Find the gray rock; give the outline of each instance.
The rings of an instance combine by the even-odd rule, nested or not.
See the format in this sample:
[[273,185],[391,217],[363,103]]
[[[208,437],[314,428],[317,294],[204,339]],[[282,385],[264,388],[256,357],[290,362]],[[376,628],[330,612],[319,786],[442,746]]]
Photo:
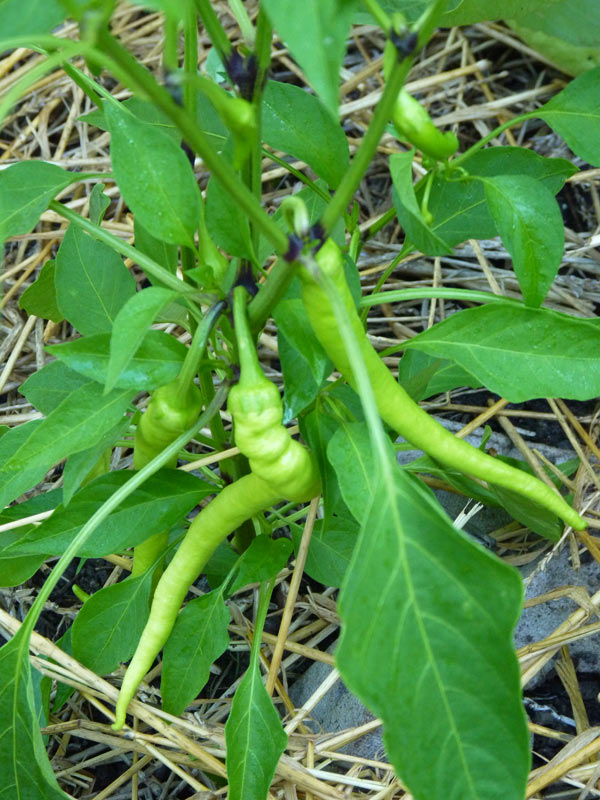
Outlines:
[[[552,556],[543,567],[533,573],[526,587],[526,599],[538,597],[556,589],[567,586],[583,586],[591,597],[600,587],[600,566],[595,560],[586,560],[578,570],[573,568],[570,558],[568,545],[564,545],[561,550]],[[524,609],[515,632],[515,643],[518,648],[538,641],[550,635],[575,611],[580,607],[577,601],[566,595]],[[600,633],[569,643],[569,649],[576,669],[579,674],[600,672]],[[553,668],[554,657],[527,685],[527,689],[535,688],[543,682]],[[590,622],[599,621],[592,618]]]
[[[314,708],[304,722],[314,732],[334,733],[360,726],[375,718],[362,703],[348,689],[340,678]],[[301,707],[331,673],[333,667],[316,661],[290,689],[290,696],[296,708]],[[382,739],[380,728],[364,735],[339,750],[341,752],[367,759],[386,760]],[[331,654],[335,649],[335,644],[327,649]]]

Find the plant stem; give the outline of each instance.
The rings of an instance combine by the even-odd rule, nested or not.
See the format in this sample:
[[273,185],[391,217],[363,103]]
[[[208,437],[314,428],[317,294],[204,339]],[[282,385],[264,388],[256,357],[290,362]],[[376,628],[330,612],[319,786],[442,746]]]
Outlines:
[[147,274],[161,281],[166,287],[183,294],[198,294],[196,290],[176,277],[163,267],[152,259],[100,226],[83,217],[59,202],[53,200],[49,203],[49,208],[87,232],[94,238],[103,242],[124,256],[130,258],[140,265]]
[[362,3],[371,15],[386,34],[389,33],[391,25],[391,21],[388,15],[375,0],[362,0]]
[[192,341],[187,351],[185,359],[178,376],[176,380],[183,396],[187,388],[193,381],[195,376],[198,371],[200,362],[204,354],[210,333],[215,323],[225,307],[225,301],[219,301],[207,312],[202,321],[197,327],[193,335]]
[[194,83],[198,70],[198,40],[197,19],[196,12],[190,8],[185,19],[184,26],[184,71],[186,78],[183,89],[184,95],[184,107],[191,118],[195,120],[197,116],[197,98],[196,87]]
[[272,268],[266,281],[260,285],[259,291],[248,306],[248,317],[250,326],[253,332],[258,331],[264,324],[273,309],[285,293],[295,273],[292,265],[287,263],[284,259],[279,259]]
[[286,169],[286,170],[309,188],[327,202],[331,200],[329,193],[305,175],[298,169],[294,167],[283,159],[271,152],[267,148],[263,147],[262,150],[262,154],[266,156],[275,163]]
[[248,45],[252,47],[255,41],[255,29],[241,0],[229,0],[229,6],[231,11],[237,22],[243,37]]
[[457,167],[476,152],[502,133],[509,128],[520,124],[529,119],[536,118],[537,114],[533,111],[522,114],[511,119],[500,125],[483,138],[479,140],[467,150],[459,156],[449,162],[451,167]]
[[[386,125],[392,115],[392,110],[414,60],[414,54],[396,60],[360,147],[329,205],[325,211],[321,222],[326,234],[330,233],[335,223],[344,213],[372,160]],[[413,53],[427,42],[446,4],[446,0],[434,0],[433,4],[423,13],[413,29],[419,35]]]
[[195,0],[196,7],[199,15],[213,45],[217,51],[222,62],[225,64],[231,52],[232,48],[231,44],[224,29],[213,8],[210,0]]
[[237,286],[234,290],[233,310],[239,362],[241,372],[239,385],[252,386],[261,384],[266,379],[259,363],[256,350],[247,317],[247,290],[242,286]]
[[412,64],[412,58],[405,58],[401,62],[397,62],[394,66],[361,144],[332,199],[330,203],[324,212],[321,222],[326,234],[330,233],[338,219],[344,214],[373,158],[386,125],[391,117],[394,105]]
[[131,88],[143,93],[175,123],[192,149],[199,155],[229,196],[237,203],[247,216],[260,231],[274,246],[278,253],[285,253],[288,248],[288,240],[284,233],[264,210],[259,202],[249,189],[240,182],[235,172],[224,159],[213,150],[206,137],[199,129],[194,120],[190,118],[186,110],[177,105],[166,90],[158,84],[151,74],[112,36],[106,32],[102,32],[100,36],[102,46],[117,65],[116,77]]
[[517,304],[522,305],[518,300],[482,291],[450,288],[446,287],[420,287],[420,288],[396,290],[372,294],[361,298],[359,302],[359,307],[368,307],[385,303],[396,303],[419,299],[434,298],[459,300],[465,302],[507,304],[513,305]]

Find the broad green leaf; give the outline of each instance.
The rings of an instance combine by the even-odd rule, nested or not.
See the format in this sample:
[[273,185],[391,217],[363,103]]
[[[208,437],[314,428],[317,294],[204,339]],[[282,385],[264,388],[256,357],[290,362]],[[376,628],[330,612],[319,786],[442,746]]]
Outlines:
[[263,140],[272,148],[279,150],[307,163],[315,172],[333,188],[337,187],[347,169],[349,161],[349,150],[345,134],[339,124],[317,98],[296,86],[275,81],[268,81],[264,91],[262,108]]
[[[143,227],[136,217],[134,220],[134,237],[135,247],[142,253],[152,258],[171,273],[175,274],[177,268],[178,258],[178,249],[176,245],[167,243],[160,240],[155,237]],[[148,276],[150,282],[159,287],[161,283],[155,278]]]
[[293,419],[313,401],[327,376],[331,371],[331,362],[317,339],[307,318],[301,298],[301,289],[298,278],[294,278],[285,295],[276,306],[274,316],[278,332],[279,353],[284,380],[285,390],[284,400],[285,406],[285,422]]
[[[123,101],[120,105],[129,111],[142,122],[152,125],[160,132],[179,143],[181,140],[181,135],[174,123],[158,108],[154,104],[135,96]],[[93,125],[105,131],[109,131],[109,124],[105,113],[103,109],[97,109],[86,114],[79,118],[82,122]]]
[[398,381],[415,401],[419,401],[441,393],[461,387],[478,388],[481,384],[476,378],[453,362],[446,359],[436,358],[420,351],[414,350],[408,350],[401,359],[398,368]]
[[30,0],[25,4],[20,0],[0,0],[0,13],[2,20],[3,32],[12,37],[27,36],[42,33],[49,33],[64,20],[67,15],[59,0]]
[[526,305],[533,307],[540,307],[560,267],[564,248],[564,225],[558,205],[551,191],[538,181],[525,175],[499,175],[484,179],[486,200],[498,231],[506,248],[512,257],[513,265]]
[[33,688],[29,655],[29,639],[21,629],[11,640],[0,648],[0,762],[2,766],[2,777],[0,781],[0,799],[5,800],[66,800],[68,796],[60,789],[46,755],[34,703]]
[[46,418],[40,421],[36,420],[14,429],[0,439],[0,507],[7,504],[39,482],[54,464],[73,453],[89,448],[121,419],[133,396],[132,390],[115,390],[107,395],[102,395],[102,387],[98,384],[91,382],[82,385],[61,402]]
[[177,297],[176,292],[158,287],[150,287],[135,294],[125,303],[116,316],[110,339],[110,355],[107,371],[105,390],[109,391],[118,384],[118,380],[125,368],[129,365],[145,338],[149,327],[155,320],[159,312]]
[[115,178],[125,201],[144,227],[151,231],[154,236],[170,244],[194,245],[194,236],[198,223],[201,198],[193,171],[185,155],[177,143],[150,124],[142,122],[131,113],[114,103],[106,103],[104,109],[111,133],[111,158]]
[[19,299],[19,306],[26,310],[28,314],[51,320],[56,323],[61,322],[63,318],[57,303],[55,285],[55,260],[47,260],[43,266],[38,277],[33,284],[26,289]]
[[230,620],[230,613],[223,599],[222,593],[214,591],[188,603],[178,617],[164,649],[161,688],[163,707],[167,712],[179,716],[194,699],[208,681],[211,666],[225,651],[229,645],[228,625]]
[[74,371],[60,361],[52,361],[39,370],[33,373],[22,385],[19,390],[33,406],[47,416],[51,412],[74,392],[83,386],[90,383],[90,379],[85,377]]
[[447,12],[440,17],[440,26],[449,27],[471,24],[484,21],[493,21],[509,17],[527,10],[542,9],[547,12],[557,0],[504,0],[500,3],[496,0],[463,0],[459,2],[452,0],[448,4]]
[[600,327],[590,320],[578,318],[543,308],[507,307],[492,304],[457,312],[404,344],[407,349],[414,348],[439,357],[451,359],[472,374],[487,388],[512,402],[521,402],[537,397],[561,397],[580,400],[590,399],[600,394]]
[[[448,181],[444,176],[435,178],[432,185],[428,209],[433,216],[432,231],[451,247],[470,238],[482,239],[497,236],[497,229],[486,202],[482,181],[469,179],[457,180],[457,176],[450,173]],[[532,151],[517,147],[493,147],[477,152],[463,162],[462,166],[471,175],[481,177],[504,175],[526,175],[541,182],[555,194],[561,189],[568,177],[577,171],[573,164],[565,159],[555,159],[542,157]],[[421,183],[417,192],[418,203],[422,201],[425,184]]]
[[549,7],[544,3],[539,7],[519,12],[517,16],[506,21],[528,45],[554,63],[563,71],[575,75],[600,65],[600,54],[597,43],[600,39],[600,5],[594,0],[558,0]]
[[331,0],[325,3],[320,0],[307,0],[301,4],[294,0],[264,0],[263,6],[282,39],[306,75],[310,83],[323,102],[328,111],[337,119],[338,101],[339,73],[346,47],[346,42],[355,6],[354,0]]
[[[10,545],[28,532],[34,529],[33,523],[14,529],[0,532],[0,586],[7,587],[20,585],[30,578],[39,568],[48,555],[38,554],[26,556],[15,555],[9,551]],[[52,509],[61,502],[62,490],[57,489],[37,495],[32,498],[17,505],[8,506],[0,512],[0,525],[11,522]]]
[[523,800],[529,767],[529,738],[521,700],[518,665],[512,643],[512,632],[519,615],[523,589],[519,574],[454,528],[427,489],[399,469],[391,453],[390,462],[379,478],[342,590],[338,608],[344,625],[335,659],[347,685],[384,723],[384,745],[397,774],[417,800]]
[[99,674],[109,674],[122,662],[130,659],[136,648],[148,617],[152,582],[152,570],[148,570],[138,577],[129,577],[123,581],[101,589],[88,598],[78,613],[73,624],[72,637],[73,656],[86,666]]
[[277,763],[287,743],[287,736],[282,727],[280,719],[265,688],[260,675],[260,669],[257,662],[252,662],[236,691],[233,701],[230,715],[225,728],[227,747],[227,769],[229,781],[229,800],[264,800],[273,777]]
[[[162,331],[146,330],[140,345],[135,341],[135,353],[113,382],[120,389],[149,390],[165,384],[175,378],[185,357],[186,347],[172,336]],[[94,381],[104,384],[108,375],[110,361],[109,346],[112,341],[110,333],[99,333],[79,338],[59,345],[46,346],[46,350],[73,370]]]
[[[192,475],[175,470],[163,469],[152,476],[140,487],[130,494],[117,509],[100,524],[93,538],[84,544],[78,555],[93,558],[106,555],[140,543],[156,533],[169,529],[205,497],[213,491],[213,487]],[[54,514],[37,527],[26,532],[14,541],[10,549],[12,553],[31,554],[36,553],[61,554],[96,510],[121,486],[132,476],[127,470],[104,474],[75,494],[67,507],[59,505]]]
[[[341,586],[351,558],[359,534],[359,526],[353,518],[344,518],[336,516],[326,525],[324,520],[316,520],[305,565],[305,572],[312,578],[327,586]],[[293,531],[294,545],[296,552],[299,546],[302,534],[301,529],[296,536]]]
[[0,241],[12,236],[29,232],[37,223],[41,215],[47,208],[50,201],[64,188],[81,177],[52,164],[41,161],[24,161],[13,165],[0,172]]
[[393,194],[394,204],[398,218],[407,236],[420,251],[428,255],[444,255],[451,252],[451,247],[427,225],[417,201],[413,184],[412,164],[414,149],[404,153],[395,153],[390,158],[390,168],[394,189]]
[[536,110],[535,115],[540,117],[564,139],[573,152],[593,166],[600,166],[600,144],[598,133],[600,122],[600,65],[576,78],[563,90],[542,107]]
[[214,589],[220,586],[237,564],[238,556],[229,543],[230,542],[224,541],[216,549],[205,568],[205,574],[210,586]]
[[89,213],[90,221],[97,225],[100,225],[111,202],[111,199],[104,193],[105,185],[101,183],[96,183],[92,190],[89,201]]
[[262,800],[266,797],[279,759],[287,743],[287,735],[283,730],[279,716],[262,682],[259,664],[259,649],[270,596],[262,583],[249,667],[234,695],[230,714],[225,727],[226,753],[226,765],[229,782],[228,800]]
[[266,535],[260,535],[255,538],[239,559],[236,565],[236,572],[233,582],[226,589],[227,596],[232,595],[250,583],[267,581],[276,576],[286,564],[291,552],[292,544],[288,539],[282,538],[274,540]]
[[[526,10],[533,10],[539,8],[545,10],[558,0],[505,0],[501,3],[496,0],[447,0],[445,12],[440,16],[439,27],[450,27],[473,24],[478,22],[499,20],[506,16],[515,15]],[[390,14],[396,11],[400,11],[405,15],[408,22],[415,22],[426,9],[431,5],[430,0],[379,0],[379,5]],[[355,23],[360,24],[373,24],[374,18],[365,12],[355,14]]]
[[135,293],[135,281],[118,254],[104,243],[96,240],[74,225],[70,225],[56,256],[55,282],[57,303],[60,311],[67,320],[84,335],[110,331],[117,313],[126,300]]
[[336,472],[342,496],[352,515],[358,522],[362,522],[376,489],[374,481],[376,477],[376,465],[373,456],[368,428],[365,422],[355,422],[340,425],[329,441],[327,448],[327,457]]
[[130,419],[125,417],[115,426],[106,432],[96,444],[89,448],[74,454],[69,457],[63,471],[63,502],[66,507],[75,493],[88,478],[90,472],[104,455],[108,449],[112,447],[127,430],[130,424]]
[[207,229],[211,237],[216,244],[231,255],[256,261],[252,244],[248,219],[239,206],[214,177],[209,180],[206,192],[206,200],[205,217]]

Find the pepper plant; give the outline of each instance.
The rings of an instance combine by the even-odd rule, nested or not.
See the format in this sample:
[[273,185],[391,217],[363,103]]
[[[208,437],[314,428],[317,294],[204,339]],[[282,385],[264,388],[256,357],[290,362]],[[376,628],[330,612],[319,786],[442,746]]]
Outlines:
[[[258,650],[274,580],[292,553],[289,538],[273,539],[264,513],[284,500],[296,507],[311,500],[318,517],[305,567],[310,577],[340,588],[342,635],[335,657],[344,681],[383,722],[386,752],[398,775],[417,800],[523,798],[529,766],[529,741],[511,638],[523,598],[519,573],[455,528],[418,474],[435,474],[467,495],[504,508],[538,535],[556,541],[565,525],[581,530],[586,524],[558,487],[534,477],[527,465],[492,456],[452,435],[417,405],[419,399],[462,386],[485,387],[515,403],[548,395],[585,400],[600,393],[598,322],[552,311],[542,305],[561,263],[565,238],[555,195],[576,169],[569,160],[542,157],[522,147],[488,146],[506,129],[540,117],[587,163],[600,166],[600,71],[585,72],[539,109],[513,118],[462,152],[455,132],[440,132],[424,107],[403,88],[409,70],[437,27],[486,18],[488,3],[455,8],[444,0],[378,3],[374,0],[259,0],[253,20],[239,3],[230,3],[244,39],[234,48],[209,0],[148,0],[139,4],[165,13],[162,74],[149,72],[110,31],[114,0],[30,0],[26,16],[17,0],[4,0],[2,49],[33,47],[45,58],[0,101],[5,116],[34,78],[61,67],[96,106],[83,120],[109,132],[112,173],[73,173],[41,160],[16,163],[0,173],[0,229],[4,239],[31,231],[48,207],[65,221],[63,242],[19,301],[29,314],[69,323],[80,336],[45,349],[52,358],[19,389],[43,417],[3,431],[0,441],[0,580],[5,587],[26,582],[47,559],[59,557],[17,633],[1,649],[0,798],[65,798],[44,753],[39,721],[44,710],[29,660],[31,634],[47,599],[73,557],[131,556],[131,576],[86,598],[61,647],[101,675],[130,660],[116,705],[115,730],[126,724],[136,690],[162,648],[161,704],[170,714],[182,714],[206,684],[210,666],[228,647],[226,598],[252,581],[261,585],[249,667],[236,692],[225,731],[229,798],[264,799],[288,737],[261,678]],[[499,236],[512,259],[523,300],[459,289],[383,290],[396,262],[414,252],[440,257],[465,240]],[[376,22],[385,38],[385,88],[353,158],[338,117],[338,78],[352,22]],[[404,343],[397,380],[373,348],[363,327],[368,307],[415,297],[450,297],[470,305]],[[386,130],[399,142],[389,161],[394,207],[362,233],[353,199]],[[401,224],[405,239],[400,256],[382,275],[373,294],[362,296],[356,263],[364,243],[392,219]],[[267,154],[306,184],[270,216],[261,201],[262,158]],[[271,316],[277,323],[284,396],[264,374],[256,353],[257,336]],[[285,42],[314,91],[270,79],[269,68],[274,31]],[[114,181],[134,219],[134,245],[104,228],[107,181]],[[217,455],[221,469],[194,474],[174,467],[196,457],[186,446],[193,440]],[[87,217],[54,198],[79,180],[94,183]],[[55,465],[65,461],[62,488],[22,499]],[[110,470],[110,454],[116,445],[133,449],[133,470]],[[400,467],[394,445],[397,433],[425,454]],[[184,604],[190,585],[208,568],[213,591]],[[206,72],[198,69],[198,30],[213,42]],[[103,75],[115,77],[132,95],[119,103],[104,86]],[[77,39],[51,32],[67,18],[78,23]],[[169,321],[188,334],[186,343],[152,326]],[[272,151],[306,162],[317,178],[309,178]],[[148,279],[139,289],[123,258],[130,259]],[[413,161],[418,156],[426,170],[413,186]],[[201,184],[193,168],[201,162],[211,177]],[[289,525],[298,548],[300,511]],[[18,521],[52,509],[38,525]],[[285,427],[297,418],[300,441]],[[188,526],[187,515],[201,503],[202,509]]]

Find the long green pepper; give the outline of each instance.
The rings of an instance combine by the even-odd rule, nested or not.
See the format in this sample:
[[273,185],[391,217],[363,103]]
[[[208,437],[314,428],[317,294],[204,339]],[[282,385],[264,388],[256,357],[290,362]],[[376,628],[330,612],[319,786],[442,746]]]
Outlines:
[[[329,238],[316,254],[316,264],[329,278],[338,292],[359,345],[371,382],[381,418],[409,442],[429,455],[441,464],[516,492],[550,510],[576,530],[584,529],[586,524],[576,511],[557,493],[537,478],[488,455],[453,435],[416,404],[383,363],[369,341],[359,318],[344,275],[342,254],[338,246]],[[328,296],[309,269],[301,266],[302,298],[305,310],[314,331],[324,349],[350,385],[356,388],[353,369],[343,341],[339,336],[335,313]]]
[[169,637],[186,594],[220,543],[245,521],[285,499],[301,502],[312,498],[320,492],[320,480],[315,458],[308,450],[292,438],[282,424],[283,406],[278,390],[262,373],[251,336],[246,315],[246,291],[238,286],[234,294],[234,316],[241,370],[239,383],[230,391],[229,407],[234,419],[236,445],[250,460],[251,472],[226,487],[196,516],[172,560],[162,575],[155,589],[149,618],[125,675],[117,703],[114,729],[120,729],[125,721],[127,708],[140,683]]

